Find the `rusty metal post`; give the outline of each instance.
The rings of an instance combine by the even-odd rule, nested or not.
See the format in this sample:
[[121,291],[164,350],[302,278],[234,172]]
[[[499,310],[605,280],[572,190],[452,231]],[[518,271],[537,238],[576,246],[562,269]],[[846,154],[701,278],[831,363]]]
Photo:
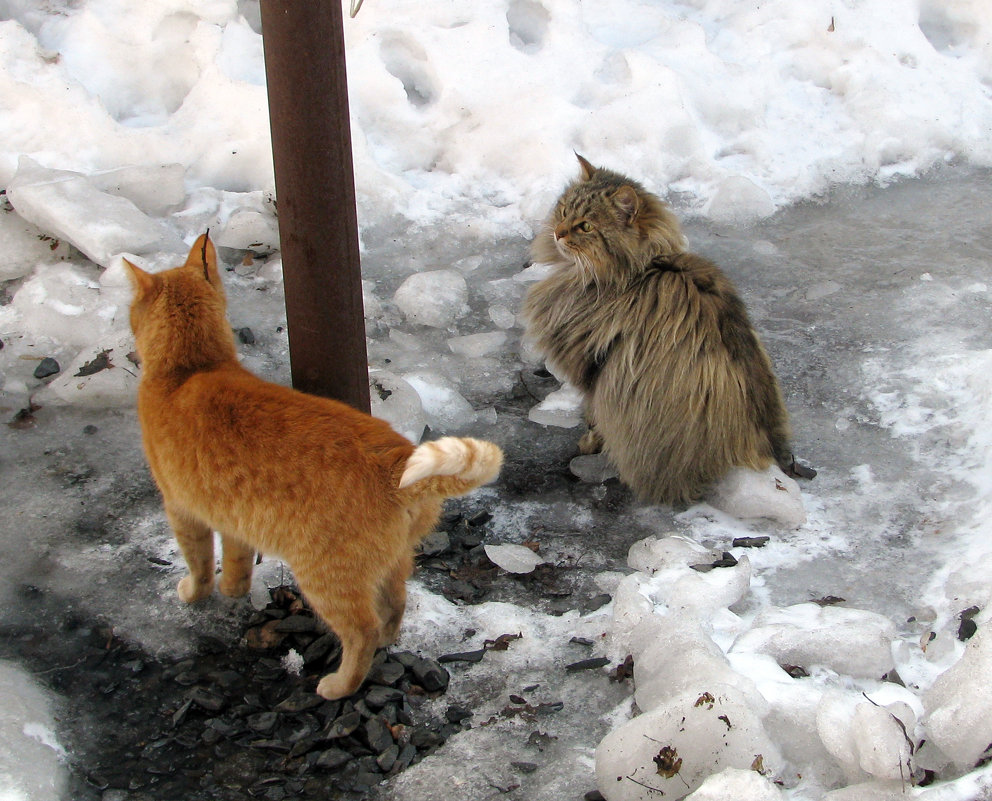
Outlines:
[[363,411],[369,412],[367,358],[347,88],[341,0],[260,0],[263,40],[293,385],[300,390],[341,400]]

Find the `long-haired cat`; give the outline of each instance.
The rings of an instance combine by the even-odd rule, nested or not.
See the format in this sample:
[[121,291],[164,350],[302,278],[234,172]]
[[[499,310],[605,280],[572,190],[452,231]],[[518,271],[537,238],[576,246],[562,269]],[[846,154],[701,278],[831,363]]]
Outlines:
[[130,315],[141,363],[138,408],[145,451],[166,512],[190,571],[177,585],[180,599],[191,603],[211,594],[214,582],[213,530],[220,532],[223,546],[220,592],[236,597],[248,592],[256,549],[287,561],[314,610],[342,640],[341,668],[321,678],[316,691],[329,700],[352,694],[364,680],[376,648],[395,639],[406,601],[405,581],[412,570],[413,548],[437,523],[443,498],[460,495],[497,477],[503,456],[497,445],[473,439],[447,437],[415,447],[384,422],[339,403],[264,381],[239,366],[213,246],[204,234],[197,240],[183,266],[152,275],[128,263],[135,294]]
[[585,453],[602,448],[624,481],[643,498],[652,502],[681,503],[696,499],[732,466],[762,469],[777,461],[784,468],[792,465],[787,414],[770,361],[731,282],[713,263],[686,251],[686,241],[672,212],[638,183],[616,172],[595,167],[579,155],[580,177],[566,188],[532,246],[533,261],[553,264],[555,272],[531,288],[523,304],[529,333],[550,362],[584,393],[590,430],[579,445]]

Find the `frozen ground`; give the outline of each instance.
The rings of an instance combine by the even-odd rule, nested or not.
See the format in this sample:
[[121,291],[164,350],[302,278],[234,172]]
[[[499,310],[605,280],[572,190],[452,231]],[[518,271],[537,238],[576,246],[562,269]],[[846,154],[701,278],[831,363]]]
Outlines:
[[[431,655],[468,650],[503,634],[524,634],[505,653],[490,652],[481,665],[455,666],[447,701],[463,701],[476,711],[475,721],[498,720],[456,736],[437,754],[376,792],[381,799],[416,799],[450,780],[466,800],[504,797],[550,799],[579,798],[594,786],[594,749],[631,714],[631,686],[608,681],[605,670],[567,674],[564,665],[594,655],[608,654],[614,667],[633,648],[614,604],[591,614],[580,611],[597,590],[620,596],[618,581],[631,572],[625,553],[638,540],[676,534],[750,560],[751,580],[693,611],[643,582],[641,591],[676,628],[689,626],[659,663],[692,650],[694,621],[730,654],[734,672],[753,680],[766,699],[766,729],[783,756],[775,765],[791,799],[819,799],[827,789],[865,780],[855,757],[840,758],[815,739],[790,751],[797,727],[816,727],[816,709],[826,691],[841,693],[837,738],[852,742],[853,698],[863,691],[888,699],[898,685],[878,683],[882,671],[869,659],[867,672],[842,643],[883,634],[906,686],[895,694],[924,714],[917,698],[959,657],[958,614],[976,604],[982,626],[989,600],[986,508],[989,498],[987,419],[990,341],[987,266],[991,253],[986,171],[957,167],[885,188],[838,189],[824,202],[799,204],[749,229],[689,224],[694,246],[724,265],[742,289],[779,372],[794,423],[796,452],[820,471],[802,490],[809,521],[796,529],[734,520],[704,505],[680,513],[638,505],[619,486],[577,483],[566,471],[580,429],[546,428],[526,418],[537,398],[558,387],[518,357],[516,327],[504,349],[485,363],[488,380],[460,387],[474,410],[489,410],[467,427],[504,445],[509,457],[504,477],[476,501],[494,514],[487,539],[495,543],[540,542],[542,557],[560,565],[574,594],[553,604],[523,587],[482,605],[452,605],[415,581],[401,645]],[[45,402],[29,428],[4,427],[0,475],[5,497],[2,602],[6,610],[4,656],[17,660],[19,631],[58,626],[65,615],[102,622],[154,654],[182,654],[206,631],[228,639],[238,632],[239,606],[216,599],[194,610],[182,609],[172,592],[178,573],[148,560],[177,557],[140,454],[135,418],[131,409],[86,409]],[[817,654],[815,638],[798,620],[809,612],[787,611],[788,662],[806,666],[812,676],[783,685],[759,654],[757,618],[827,595],[845,598],[842,608],[878,613],[890,622],[850,620],[832,659]],[[235,327],[251,326],[259,344],[243,347],[246,360],[277,379],[285,377],[279,286],[227,273]],[[406,351],[385,329],[446,338],[445,333],[383,320],[394,314],[387,302],[371,338],[372,367],[402,371],[453,366],[437,357],[444,345]],[[453,261],[476,259],[477,288],[521,272],[526,242],[515,239],[480,248],[470,241],[447,245]],[[430,231],[411,228],[398,237],[368,230],[366,273],[380,296],[388,298],[398,278],[377,279],[397,238],[428,253],[442,247]],[[564,701],[563,711],[535,722],[499,717],[511,692],[537,704]],[[660,676],[699,675],[694,691],[726,682],[707,673],[704,660]],[[483,326],[490,305],[474,293],[460,331]],[[770,536],[762,549],[730,548],[733,536]],[[946,787],[940,798],[978,798],[974,785]],[[28,373],[38,362],[9,359],[4,370]],[[990,702],[977,686],[966,685],[981,709]],[[940,766],[937,775],[951,780],[966,768]],[[265,563],[261,578],[273,584],[279,566]],[[534,773],[521,774],[512,762],[538,764]],[[11,420],[20,401],[9,396],[5,415]],[[569,642],[574,635],[597,642],[592,648]],[[876,786],[857,798],[883,798]],[[790,724],[783,708],[799,710]]]

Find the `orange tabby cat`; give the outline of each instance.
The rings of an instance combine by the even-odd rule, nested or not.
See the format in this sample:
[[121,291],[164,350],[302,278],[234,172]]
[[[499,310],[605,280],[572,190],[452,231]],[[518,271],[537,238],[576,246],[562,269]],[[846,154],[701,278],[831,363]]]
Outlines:
[[177,585],[180,598],[189,604],[211,594],[214,580],[213,530],[221,533],[223,552],[220,591],[236,597],[248,592],[256,549],[287,561],[313,608],[340,638],[343,648],[340,669],[321,678],[316,691],[328,700],[352,694],[364,680],[376,648],[395,639],[406,606],[405,580],[411,572],[414,546],[436,525],[444,498],[460,495],[497,477],[503,455],[497,445],[473,439],[447,437],[415,447],[386,423],[340,403],[264,381],[239,366],[213,246],[204,234],[195,243],[184,266],[154,275],[127,263],[135,292],[130,314],[141,363],[138,408],[145,451],[168,517],[190,571]]

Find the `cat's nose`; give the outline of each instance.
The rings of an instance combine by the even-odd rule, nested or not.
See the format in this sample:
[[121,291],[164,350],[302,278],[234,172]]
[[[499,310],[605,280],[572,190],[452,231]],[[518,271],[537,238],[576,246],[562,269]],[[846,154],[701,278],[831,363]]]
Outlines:
[[554,231],[554,236],[556,241],[561,239],[567,234],[568,230],[568,226],[563,223],[556,227]]

